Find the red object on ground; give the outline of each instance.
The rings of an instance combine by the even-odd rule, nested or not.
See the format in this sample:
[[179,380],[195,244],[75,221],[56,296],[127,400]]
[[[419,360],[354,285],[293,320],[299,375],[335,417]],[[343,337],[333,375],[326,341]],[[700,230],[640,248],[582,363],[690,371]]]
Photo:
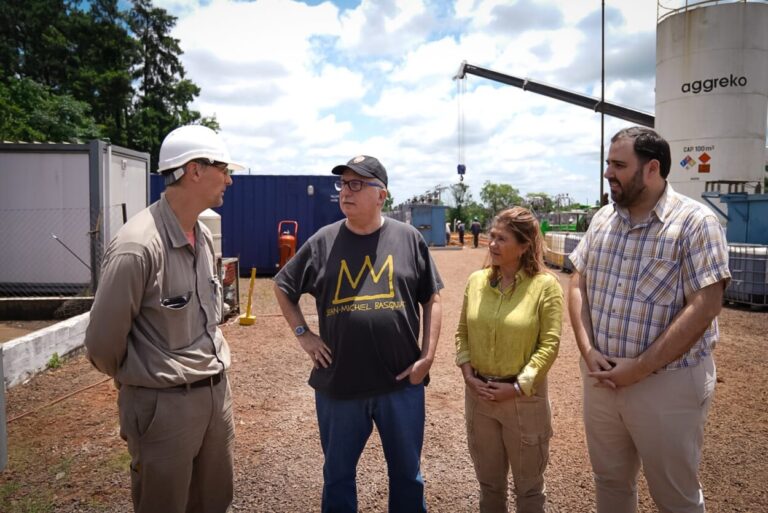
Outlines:
[[[278,239],[279,261],[279,268],[282,268],[295,253],[298,229],[298,222],[291,220],[283,220],[278,223]],[[290,225],[290,224],[294,225],[292,233],[287,227],[283,229],[283,225]]]

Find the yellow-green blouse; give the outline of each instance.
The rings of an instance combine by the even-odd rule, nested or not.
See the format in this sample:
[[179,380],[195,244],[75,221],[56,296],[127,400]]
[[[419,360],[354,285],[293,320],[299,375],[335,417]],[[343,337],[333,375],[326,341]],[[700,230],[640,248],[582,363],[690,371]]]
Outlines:
[[456,348],[456,364],[461,365],[469,361],[476,371],[486,376],[505,376],[516,375],[520,387],[527,396],[535,392],[535,383],[543,378],[557,356],[560,343],[563,302],[563,294],[558,279],[552,274],[544,272],[531,277],[521,270],[517,273],[515,285],[503,293],[488,281],[492,269],[488,268],[473,273],[469,278],[465,291],[462,310],[455,338]]

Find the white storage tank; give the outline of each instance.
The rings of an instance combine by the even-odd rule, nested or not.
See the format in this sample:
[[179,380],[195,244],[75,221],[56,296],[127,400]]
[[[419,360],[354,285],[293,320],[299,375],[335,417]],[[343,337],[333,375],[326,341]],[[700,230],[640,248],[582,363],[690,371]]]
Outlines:
[[212,209],[207,209],[199,215],[199,219],[211,232],[213,240],[215,256],[217,260],[223,256],[222,243],[221,216]]
[[706,181],[725,180],[762,182],[764,177],[766,125],[768,106],[768,3],[744,2],[713,5],[705,2],[661,14],[657,29],[655,128],[671,143],[672,165],[669,181],[678,192],[700,201]]

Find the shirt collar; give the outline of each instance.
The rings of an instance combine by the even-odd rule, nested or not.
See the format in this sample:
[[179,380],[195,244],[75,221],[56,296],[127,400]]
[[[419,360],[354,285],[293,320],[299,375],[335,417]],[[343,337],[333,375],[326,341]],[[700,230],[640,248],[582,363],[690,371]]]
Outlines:
[[677,200],[676,198],[676,194],[669,182],[666,182],[664,191],[654,207],[653,211],[660,222],[664,223],[666,219],[674,209],[674,206]]
[[159,209],[162,221],[172,245],[175,249],[189,245],[189,242],[181,227],[177,217],[171,208],[169,202],[167,201],[165,193],[163,193],[159,201]]
[[[676,200],[677,193],[674,190],[669,182],[666,182],[664,191],[651,211],[650,214],[651,221],[654,216],[659,221],[663,223],[668,215],[673,211]],[[616,214],[628,224],[631,224],[628,210],[613,203],[613,207]]]
[[[517,271],[515,278],[514,287],[510,287],[503,293],[507,293],[510,291],[516,290],[519,285],[528,277],[527,273],[522,268]],[[495,283],[491,283],[493,289],[500,293],[502,293],[499,286],[500,282]],[[489,278],[492,271],[493,270],[489,267],[487,271]]]

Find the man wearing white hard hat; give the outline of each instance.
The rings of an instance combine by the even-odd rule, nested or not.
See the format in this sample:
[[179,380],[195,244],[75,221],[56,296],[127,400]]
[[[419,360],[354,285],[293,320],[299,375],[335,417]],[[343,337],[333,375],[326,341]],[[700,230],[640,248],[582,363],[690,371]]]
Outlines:
[[183,126],[169,133],[161,145],[158,172],[164,175],[167,188],[161,199],[131,218],[118,232],[107,248],[85,338],[89,359],[98,370],[114,378],[119,391],[118,401],[121,437],[127,441],[131,462],[132,498],[135,512],[194,513],[223,513],[230,507],[233,494],[233,454],[234,428],[230,390],[226,372],[230,365],[230,349],[220,330],[222,287],[217,274],[212,235],[197,217],[206,209],[223,205],[224,190],[232,184],[231,171],[244,168],[232,161],[222,139],[211,129],[201,126]]

